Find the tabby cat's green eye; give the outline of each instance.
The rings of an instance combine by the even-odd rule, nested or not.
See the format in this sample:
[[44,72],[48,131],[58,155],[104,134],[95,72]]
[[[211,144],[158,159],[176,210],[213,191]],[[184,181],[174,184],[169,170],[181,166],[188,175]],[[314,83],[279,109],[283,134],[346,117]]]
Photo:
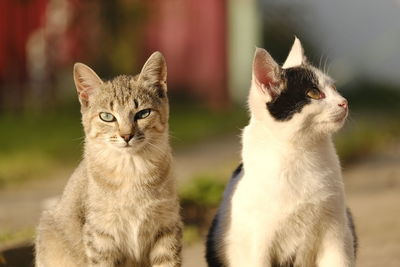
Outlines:
[[116,118],[110,113],[105,112],[101,112],[99,115],[100,119],[106,122],[112,122],[116,120]]
[[151,112],[151,109],[145,109],[143,110],[142,110],[136,113],[135,116],[135,120],[143,119],[149,116]]
[[312,88],[308,90],[306,94],[309,97],[313,99],[318,100],[324,97],[322,97],[321,91],[316,88]]

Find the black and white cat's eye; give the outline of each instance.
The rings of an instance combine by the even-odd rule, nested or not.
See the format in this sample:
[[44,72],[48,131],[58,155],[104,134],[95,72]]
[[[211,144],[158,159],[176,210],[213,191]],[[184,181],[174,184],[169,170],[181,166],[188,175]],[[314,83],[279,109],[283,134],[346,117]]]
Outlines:
[[116,118],[110,113],[104,112],[100,112],[99,115],[100,119],[106,122],[112,122],[116,120]]
[[135,116],[135,120],[143,119],[149,116],[151,112],[151,109],[145,109],[143,110],[142,110],[136,113]]
[[306,93],[307,97],[317,100],[324,98],[324,94],[318,89],[313,87],[313,88],[308,89]]

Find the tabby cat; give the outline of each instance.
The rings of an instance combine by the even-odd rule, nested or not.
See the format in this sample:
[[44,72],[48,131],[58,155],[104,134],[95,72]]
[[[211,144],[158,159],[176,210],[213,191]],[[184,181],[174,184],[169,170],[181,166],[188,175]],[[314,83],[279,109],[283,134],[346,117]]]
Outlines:
[[79,98],[85,135],[84,155],[82,161],[71,177],[59,202],[52,208],[43,212],[37,232],[36,247],[36,267],[97,266],[107,267],[114,266],[181,266],[181,245],[182,225],[179,213],[179,204],[171,168],[171,151],[169,143],[168,128],[169,106],[167,96],[167,72],[165,60],[161,53],[155,52],[147,61],[137,76],[120,75],[109,81],[102,81],[91,68],[81,63],[76,63],[74,67],[74,79]]

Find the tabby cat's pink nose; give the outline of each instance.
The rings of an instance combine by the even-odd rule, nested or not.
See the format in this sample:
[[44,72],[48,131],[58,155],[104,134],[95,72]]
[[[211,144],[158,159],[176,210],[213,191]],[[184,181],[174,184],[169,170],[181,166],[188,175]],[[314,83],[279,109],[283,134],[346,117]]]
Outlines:
[[127,142],[129,142],[133,137],[133,135],[129,134],[125,134],[127,135],[121,135],[122,138]]

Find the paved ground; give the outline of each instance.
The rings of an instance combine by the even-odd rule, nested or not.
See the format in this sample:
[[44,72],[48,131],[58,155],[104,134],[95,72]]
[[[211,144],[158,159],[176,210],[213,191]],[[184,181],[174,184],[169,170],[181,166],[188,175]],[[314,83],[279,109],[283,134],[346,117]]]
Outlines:
[[380,266],[391,267],[400,267],[400,144],[379,153],[345,170],[345,181],[348,199],[348,203],[354,215],[360,244],[358,262],[358,267],[376,267]]
[[[344,172],[348,203],[353,212],[360,241],[359,257],[357,266],[362,267],[382,266],[389,267],[400,267],[400,146],[394,146],[344,169]],[[11,188],[0,191],[0,229],[17,229],[36,225],[44,200],[59,194],[64,186],[71,170],[64,170],[53,178],[31,183],[15,188]],[[239,142],[237,137],[227,137],[202,144],[185,151],[177,151],[176,156],[176,172],[179,184],[184,184],[195,173],[212,170],[226,164],[239,161]],[[200,267],[205,266],[203,257],[204,253],[203,242],[184,249],[184,267]]]

